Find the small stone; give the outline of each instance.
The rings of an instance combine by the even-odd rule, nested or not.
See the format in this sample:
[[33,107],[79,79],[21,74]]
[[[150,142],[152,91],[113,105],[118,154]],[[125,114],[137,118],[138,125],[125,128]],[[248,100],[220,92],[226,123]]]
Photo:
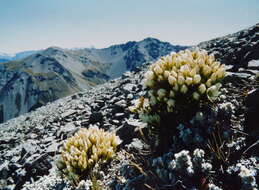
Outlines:
[[91,114],[89,119],[89,123],[93,124],[97,122],[99,122],[103,120],[103,114],[100,112],[95,112]]
[[61,114],[61,118],[65,118],[76,113],[76,111],[74,110],[70,110]]
[[245,123],[246,123],[245,127],[245,131],[249,133],[256,130],[259,131],[258,127],[259,119],[258,115],[259,111],[259,89],[255,89],[257,90],[250,91],[248,94],[246,101],[247,110],[245,116]]
[[8,178],[9,170],[9,166],[8,168],[9,163],[10,162],[6,161],[4,163],[0,165],[0,179],[7,179]]
[[123,119],[124,118],[126,114],[124,113],[116,113],[114,117],[116,119]]
[[127,103],[125,100],[121,100],[117,102],[113,105],[113,109],[112,112],[115,113],[124,112],[125,107],[126,109]]
[[130,94],[127,95],[127,99],[130,100],[132,100],[134,97],[134,95],[130,93]]
[[77,128],[76,127],[73,123],[74,122],[70,122],[69,124],[68,122],[65,126],[61,126],[57,133],[57,137],[61,137],[63,134],[63,138],[65,138],[72,135],[76,132]]
[[122,89],[125,93],[130,93],[136,89],[136,88],[135,84],[129,84],[131,83],[124,85]]
[[120,121],[118,120],[111,120],[110,123],[116,125],[120,125]]
[[71,96],[72,101],[73,100],[78,98],[78,96],[79,95],[75,94]]
[[60,145],[60,143],[58,143],[55,141],[53,141],[50,146],[47,147],[46,152],[47,154],[52,155],[54,156],[57,151],[58,153],[58,149]]
[[77,107],[79,110],[83,110],[85,107],[81,104],[80,103]]

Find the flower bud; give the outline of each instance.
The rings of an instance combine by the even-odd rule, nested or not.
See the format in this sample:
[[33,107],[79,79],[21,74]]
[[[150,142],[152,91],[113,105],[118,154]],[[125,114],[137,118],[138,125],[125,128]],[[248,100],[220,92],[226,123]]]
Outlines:
[[196,73],[196,68],[194,68],[190,71],[189,75],[192,77],[194,77]]
[[206,91],[206,86],[203,84],[201,84],[198,89],[200,94],[204,94]]
[[167,102],[167,105],[170,107],[174,107],[175,105],[175,100],[171,99],[170,98]]
[[188,74],[190,71],[189,66],[186,64],[180,67],[180,72],[184,75]]
[[168,79],[167,78],[169,77],[170,73],[169,71],[164,71],[164,78]]
[[220,63],[218,62],[214,62],[211,66],[212,68],[212,72],[216,72],[219,68],[220,67]]
[[180,75],[178,77],[178,81],[177,81],[179,85],[183,85],[185,81],[184,77]]
[[208,88],[211,87],[212,83],[211,79],[208,79],[206,83],[206,85]]
[[203,73],[206,77],[207,76],[211,73],[211,67],[207,65],[206,64],[203,68]]
[[163,81],[164,79],[163,75],[159,75],[157,79],[159,82]]
[[213,89],[209,89],[211,90],[206,90],[208,91],[207,94],[210,99],[214,100],[219,96],[220,92],[216,89],[217,90]]
[[165,60],[167,63],[171,63],[172,61],[172,57],[169,55],[168,54],[165,58]]
[[215,86],[216,86],[218,90],[222,87],[222,84],[220,83],[216,83]]
[[217,93],[215,92],[219,90],[217,89],[216,85],[215,85],[211,86],[211,87],[207,89],[207,93],[209,96],[213,96],[213,95]]
[[166,96],[166,90],[161,88],[161,89],[158,90],[157,93],[160,99],[161,98],[162,98]]
[[179,85],[177,83],[173,86],[173,90],[177,92],[178,90],[179,92]]
[[163,73],[163,72],[162,68],[158,65],[157,64],[154,68],[154,71],[156,75],[159,75]]
[[178,69],[181,65],[182,59],[180,57],[176,57],[175,60],[176,67],[178,67]]
[[155,77],[153,71],[147,71],[145,75],[145,78],[148,80],[153,80]]
[[193,79],[191,77],[187,77],[185,81],[185,82],[188,86],[192,84],[193,83]]
[[145,86],[148,87],[153,87],[155,84],[156,83],[152,80],[145,80],[144,83]]
[[182,85],[180,91],[181,93],[186,94],[188,90],[188,87],[186,85]]
[[215,72],[211,74],[213,75],[210,76],[211,81],[213,82],[217,80],[217,74]]
[[166,98],[165,96],[163,99],[164,102],[167,102],[168,100],[167,96]]
[[172,71],[170,72],[173,77],[177,78],[178,75],[177,74],[174,70],[170,70]]
[[169,97],[170,97],[174,98],[175,96],[175,92],[172,90],[170,90]]
[[223,65],[223,67],[221,66],[216,72],[218,80],[219,78],[223,78],[225,75],[225,69]]
[[167,112],[171,113],[172,111],[173,113],[173,107],[169,106],[167,106]]
[[148,94],[150,97],[154,96],[154,90],[150,90],[149,89]]
[[192,94],[193,98],[193,99],[198,100],[199,100],[200,96],[199,93],[195,92]]
[[193,79],[194,83],[196,84],[200,83],[201,79],[201,76],[198,74],[196,74]]
[[168,80],[169,84],[173,86],[175,83],[176,85],[177,79],[176,78],[170,75],[168,78]]
[[199,66],[202,67],[206,64],[205,63],[204,58],[202,58],[202,54],[201,56],[198,60]]
[[155,96],[151,96],[153,97],[150,97],[150,105],[153,106],[157,104],[157,100]]

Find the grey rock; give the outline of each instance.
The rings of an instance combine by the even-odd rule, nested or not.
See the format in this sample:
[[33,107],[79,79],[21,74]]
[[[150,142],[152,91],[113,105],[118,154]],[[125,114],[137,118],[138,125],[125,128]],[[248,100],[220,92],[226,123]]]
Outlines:
[[127,95],[127,99],[132,100],[134,97],[134,95],[130,93],[130,94]]
[[116,113],[114,117],[114,118],[118,120],[122,119],[126,117],[126,114],[124,113]]
[[124,112],[124,111],[127,106],[127,102],[124,100],[119,100],[121,101],[117,101],[113,106],[113,108],[112,112],[115,113]]
[[247,110],[245,116],[246,120],[246,124],[245,131],[251,134],[252,132],[259,131],[258,127],[259,119],[258,115],[259,111],[259,89],[256,89],[248,93],[248,95],[246,99],[246,104]]
[[72,115],[76,113],[76,111],[74,110],[69,110],[65,112],[60,115],[62,119],[63,118],[67,118],[67,117]]
[[111,124],[119,126],[121,122],[118,120],[111,120],[110,122]]
[[140,133],[139,132],[140,128],[142,130],[145,128],[146,124],[141,122],[133,121],[126,121],[124,124],[116,129],[116,133],[123,141],[122,145],[124,145],[129,143],[133,140],[131,139],[138,137]]
[[4,163],[0,165],[0,179],[7,179],[9,174],[9,166],[8,168],[9,163],[10,162],[6,161]]
[[76,132],[77,128],[76,127],[73,123],[74,122],[70,122],[66,124],[64,125],[66,126],[61,126],[57,133],[57,137],[59,137],[63,136],[63,138],[65,138],[72,135]]
[[103,114],[100,112],[95,112],[91,114],[89,119],[89,123],[94,124],[94,123],[102,121],[103,117]]
[[259,60],[253,60],[248,62],[248,67],[258,67],[259,69]]
[[61,143],[57,143],[56,141],[52,141],[52,144],[51,142],[50,146],[47,147],[46,152],[48,154],[54,156],[58,151],[58,149],[61,145]]
[[34,154],[32,153],[36,152],[37,148],[37,143],[36,145],[35,141],[31,140],[28,140],[27,142],[22,145],[22,155],[29,154]]
[[129,144],[125,146],[130,150],[143,150],[145,147],[145,145],[141,140],[137,138],[133,138],[132,142]]
[[135,92],[133,91],[136,89],[136,85],[134,84],[129,84],[131,83],[124,85],[122,89],[125,93]]

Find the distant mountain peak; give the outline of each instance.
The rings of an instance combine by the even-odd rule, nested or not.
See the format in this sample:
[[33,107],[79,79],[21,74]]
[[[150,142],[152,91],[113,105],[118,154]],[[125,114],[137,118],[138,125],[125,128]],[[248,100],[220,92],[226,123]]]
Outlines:
[[153,37],[149,37],[145,38],[141,41],[156,41],[157,43],[157,41],[161,42],[162,41],[158,39]]
[[63,52],[66,50],[56,46],[51,46],[51,47],[46,48],[48,49],[42,50],[44,51],[41,53],[46,54],[52,53],[50,54],[54,53]]
[[61,51],[65,50],[57,46],[51,46],[46,49],[44,50],[46,51],[50,50],[48,51],[53,50],[57,50]]

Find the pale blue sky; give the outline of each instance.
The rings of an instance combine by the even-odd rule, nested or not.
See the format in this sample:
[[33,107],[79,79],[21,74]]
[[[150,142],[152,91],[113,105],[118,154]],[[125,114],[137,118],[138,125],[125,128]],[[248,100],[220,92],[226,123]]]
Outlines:
[[87,47],[94,46],[98,48],[106,47],[110,45],[126,42],[130,40],[140,40],[147,37],[154,37],[175,44],[187,45],[196,44],[202,41],[234,32],[255,24],[259,22],[259,0],[0,0],[0,52],[12,53],[25,50],[40,49],[46,48],[50,46],[57,46],[65,48],[82,47]]

